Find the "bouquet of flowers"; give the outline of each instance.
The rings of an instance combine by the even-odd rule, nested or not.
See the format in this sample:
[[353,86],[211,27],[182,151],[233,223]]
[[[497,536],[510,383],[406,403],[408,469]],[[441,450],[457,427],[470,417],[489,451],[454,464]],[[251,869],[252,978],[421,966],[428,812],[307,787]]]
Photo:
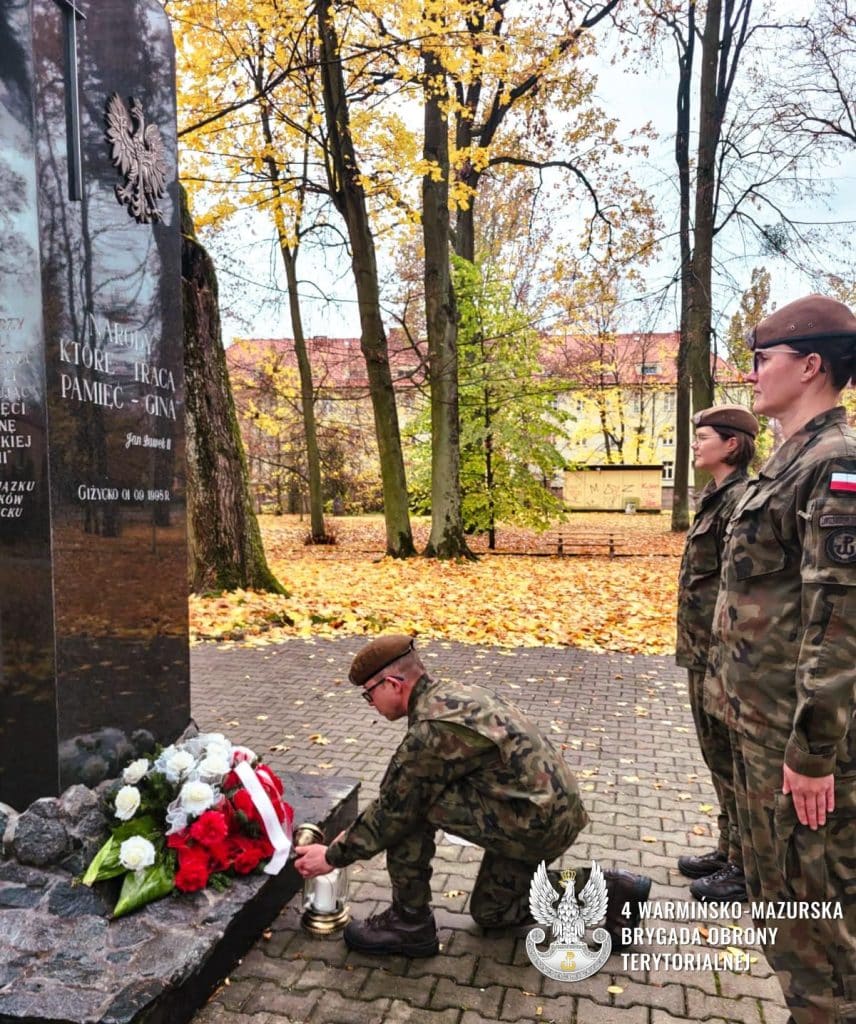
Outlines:
[[291,846],[293,810],[283,799],[283,787],[279,778],[246,747],[233,746],[222,734],[208,732],[163,749],[153,763],[142,757],[126,767],[112,807],[117,823],[81,879],[85,885],[124,875],[113,917],[124,915],[175,890],[192,893],[209,885],[220,888],[228,886],[228,873],[247,875],[266,861],[265,872],[276,875],[286,862]]

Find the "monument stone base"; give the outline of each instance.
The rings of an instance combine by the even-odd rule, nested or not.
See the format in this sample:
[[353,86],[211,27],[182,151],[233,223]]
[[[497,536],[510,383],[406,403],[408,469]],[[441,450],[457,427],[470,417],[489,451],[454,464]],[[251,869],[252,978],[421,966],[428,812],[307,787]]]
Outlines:
[[[119,920],[109,921],[110,907],[97,891],[74,884],[70,872],[25,866],[13,861],[0,861],[0,1024],[180,1024],[190,1018],[303,884],[291,860],[278,876],[259,874],[233,880],[231,887],[222,893],[207,889],[199,893],[169,896]],[[295,822],[319,823],[329,841],[356,817],[358,784],[351,780],[282,773],[287,797],[295,809]]]

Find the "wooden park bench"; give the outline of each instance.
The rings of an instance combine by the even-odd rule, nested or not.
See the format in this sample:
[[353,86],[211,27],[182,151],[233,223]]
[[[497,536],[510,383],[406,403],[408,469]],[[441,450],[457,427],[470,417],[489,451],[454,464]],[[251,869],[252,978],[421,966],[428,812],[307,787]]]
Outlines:
[[532,549],[523,550],[510,548],[500,542],[493,554],[502,555],[515,555],[535,557],[588,557],[596,555],[603,555],[610,558],[621,557],[629,557],[630,552],[621,551],[623,544],[616,534],[611,532],[603,533],[579,532],[567,529],[548,531],[540,537],[537,546]]
[[621,543],[613,533],[580,533],[568,530],[561,530],[546,533],[543,538],[549,554],[568,557],[596,554],[606,554],[611,558],[617,557]]

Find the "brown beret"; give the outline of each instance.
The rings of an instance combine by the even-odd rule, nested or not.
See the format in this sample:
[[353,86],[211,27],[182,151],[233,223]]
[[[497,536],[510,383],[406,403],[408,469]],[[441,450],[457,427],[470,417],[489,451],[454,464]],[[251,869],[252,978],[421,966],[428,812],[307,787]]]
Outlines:
[[[851,338],[856,344],[856,318],[845,304],[829,297],[817,294],[812,294],[788,304],[772,313],[748,333],[746,341],[750,350],[766,348],[777,344]],[[817,349],[822,352],[822,345]]]
[[699,411],[693,417],[693,423],[695,427],[707,426],[736,431],[747,434],[754,438],[758,434],[759,424],[755,416],[747,409],[738,405],[721,405]]
[[405,634],[392,634],[379,637],[361,649],[355,657],[350,668],[349,679],[352,684],[362,686],[377,673],[411,651],[414,646],[414,638]]

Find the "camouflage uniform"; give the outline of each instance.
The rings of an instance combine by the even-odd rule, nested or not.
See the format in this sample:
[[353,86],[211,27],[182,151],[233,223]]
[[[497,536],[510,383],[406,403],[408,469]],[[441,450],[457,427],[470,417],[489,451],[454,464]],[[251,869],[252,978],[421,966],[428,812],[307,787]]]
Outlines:
[[[797,1024],[856,1021],[856,730],[853,726],[856,673],[856,493],[837,483],[856,471],[856,432],[847,426],[843,407],[820,413],[786,441],[744,493],[727,528],[722,579],[714,615],[705,705],[734,731],[736,796],[747,880],[752,899],[768,901],[838,900],[844,920],[767,920],[780,931],[766,951]],[[816,832],[798,822],[791,797],[782,793],[782,762],[799,773],[817,777],[835,773],[835,810]]]
[[328,848],[327,861],[337,867],[386,851],[394,902],[416,910],[430,906],[431,861],[435,851],[434,832],[438,828],[486,848],[469,906],[473,919],[485,926],[514,925],[527,918],[530,880],[539,860],[551,861],[565,852],[588,821],[573,773],[553,746],[519,710],[479,686],[435,682],[424,674],[413,688],[408,707],[408,731],[393,756],[381,784],[379,796],[359,816],[343,837]]
[[742,866],[742,854],[734,795],[732,750],[728,729],[721,721],[704,710],[703,694],[713,612],[718,589],[725,528],[738,500],[745,490],[748,478],[744,470],[736,469],[717,487],[712,480],[701,493],[695,519],[687,537],[680,570],[678,597],[676,663],[688,669],[689,698],[701,751],[712,778],[719,802],[718,826],[719,830],[718,850],[729,862]]

